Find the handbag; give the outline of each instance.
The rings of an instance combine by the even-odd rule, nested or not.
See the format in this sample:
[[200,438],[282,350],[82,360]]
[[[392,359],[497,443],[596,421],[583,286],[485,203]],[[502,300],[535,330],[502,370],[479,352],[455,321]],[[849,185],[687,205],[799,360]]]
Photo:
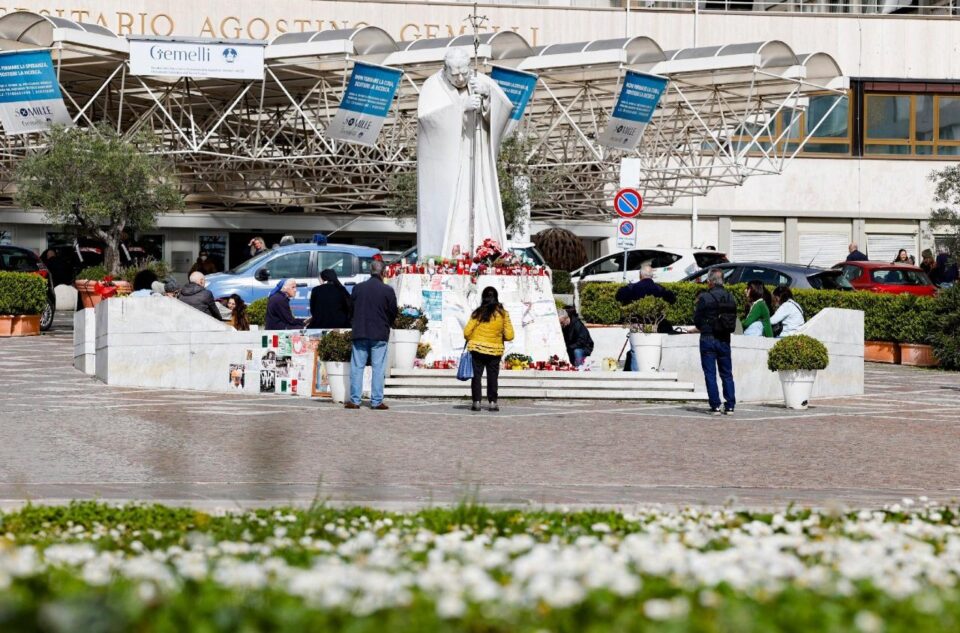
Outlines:
[[461,381],[467,381],[473,379],[473,369],[472,356],[468,350],[464,349],[463,353],[462,353],[458,363],[456,378]]

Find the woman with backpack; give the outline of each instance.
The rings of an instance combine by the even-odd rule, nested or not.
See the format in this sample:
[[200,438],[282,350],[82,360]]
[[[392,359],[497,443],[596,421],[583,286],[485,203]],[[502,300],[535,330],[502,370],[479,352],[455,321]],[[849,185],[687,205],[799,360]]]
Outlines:
[[743,335],[748,336],[760,336],[772,338],[774,336],[770,320],[770,295],[760,280],[752,280],[747,285],[746,294],[748,306],[746,315],[743,321]]
[[770,320],[774,333],[778,338],[797,333],[805,321],[803,309],[793,298],[791,290],[786,286],[780,285],[773,292],[773,300],[776,310]]
[[472,411],[481,411],[482,379],[485,369],[487,373],[487,394],[490,411],[500,411],[497,402],[498,378],[501,361],[504,351],[504,342],[514,340],[514,330],[508,313],[499,301],[497,290],[492,287],[486,287],[481,293],[481,304],[472,314],[464,329],[464,336],[467,342],[466,349],[470,351],[473,368],[473,376],[471,380]]

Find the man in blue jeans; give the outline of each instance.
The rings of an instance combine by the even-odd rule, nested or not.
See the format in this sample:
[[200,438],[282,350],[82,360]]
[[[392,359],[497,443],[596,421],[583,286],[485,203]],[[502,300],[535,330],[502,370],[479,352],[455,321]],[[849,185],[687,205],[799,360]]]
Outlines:
[[364,370],[369,358],[372,368],[371,408],[384,411],[389,408],[383,401],[387,353],[390,330],[398,313],[396,294],[392,288],[384,283],[382,277],[384,265],[382,261],[374,260],[371,265],[371,278],[355,286],[352,293],[353,306],[352,325],[352,348],[350,378],[350,401],[344,404],[346,409],[360,409]]
[[[694,323],[700,333],[700,351],[701,363],[704,373],[711,414],[716,415],[725,414],[732,415],[736,405],[734,381],[733,377],[730,338],[736,327],[737,317],[737,309],[735,299],[724,287],[723,270],[714,268],[709,271],[707,280],[708,290],[701,293],[697,299],[694,316]],[[724,404],[722,412],[721,403],[717,382],[718,371],[722,384]]]

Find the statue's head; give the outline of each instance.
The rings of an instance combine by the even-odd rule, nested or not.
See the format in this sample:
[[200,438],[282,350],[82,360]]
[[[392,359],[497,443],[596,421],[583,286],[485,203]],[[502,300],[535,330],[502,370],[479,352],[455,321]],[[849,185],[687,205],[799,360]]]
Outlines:
[[470,71],[470,57],[466,50],[462,48],[451,48],[446,53],[444,57],[444,75],[451,84],[458,88],[464,88],[468,83]]

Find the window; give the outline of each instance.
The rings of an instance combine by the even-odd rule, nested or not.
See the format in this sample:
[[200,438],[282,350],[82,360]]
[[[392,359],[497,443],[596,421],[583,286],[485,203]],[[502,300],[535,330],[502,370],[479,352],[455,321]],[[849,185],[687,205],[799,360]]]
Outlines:
[[925,285],[930,285],[930,281],[923,272],[910,270],[896,269],[880,269],[872,272],[871,277],[874,283],[890,285],[920,286]]
[[302,251],[278,256],[266,263],[266,267],[269,272],[272,279],[291,278],[304,278],[309,277],[310,251]]
[[801,150],[801,155],[850,154],[851,146],[849,97],[845,95],[823,94],[810,96],[806,109],[783,108],[766,123],[752,123],[744,125],[734,139],[735,150],[742,151],[752,142],[751,152],[770,151],[776,144],[776,150],[793,152],[806,140]]
[[707,268],[726,261],[726,255],[719,253],[697,253],[693,255],[698,267]]
[[587,267],[584,272],[584,276],[588,275],[603,274],[623,271],[623,253],[618,253],[601,260]]
[[842,268],[843,277],[849,281],[851,281],[859,278],[863,273],[862,269],[857,266],[849,265],[844,265]]
[[353,256],[349,253],[330,251],[318,252],[318,270],[331,269],[336,273],[338,277],[352,276],[354,274],[353,269]]
[[932,94],[884,94],[872,93],[864,96],[864,122],[863,138],[865,155],[917,156],[947,156],[960,155],[960,97]]
[[741,276],[738,283],[747,283],[751,281],[758,280],[765,285],[775,286],[782,285],[790,286],[792,282],[791,278],[775,270],[763,267],[745,266],[742,271]]
[[644,264],[648,264],[653,268],[665,268],[682,258],[681,256],[671,253],[663,251],[651,250],[642,250],[638,251],[630,251],[627,260],[629,270],[639,270]]
[[[729,267],[723,267],[723,276],[725,283],[729,282],[734,273],[738,269],[734,265]],[[696,277],[690,280],[697,283],[706,283],[709,272],[709,269],[705,269]]]

